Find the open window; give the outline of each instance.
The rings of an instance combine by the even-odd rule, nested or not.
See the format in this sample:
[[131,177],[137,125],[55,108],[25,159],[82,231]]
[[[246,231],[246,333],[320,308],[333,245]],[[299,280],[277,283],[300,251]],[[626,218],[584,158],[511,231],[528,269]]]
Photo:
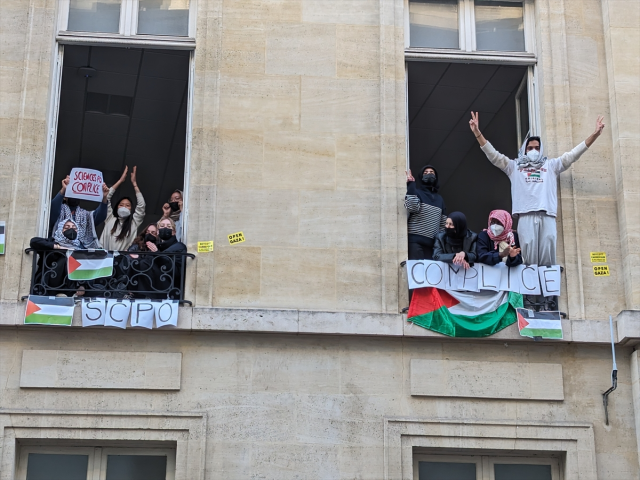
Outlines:
[[104,447],[65,447],[43,446],[23,446],[20,451],[20,455],[17,467],[16,480],[138,480],[142,478],[149,480],[171,480],[175,479],[176,461],[176,453],[174,448]]
[[[138,184],[147,204],[144,225],[159,220],[162,215],[162,207],[175,189],[183,190],[185,170],[190,51],[176,50],[67,45],[63,49],[63,60],[52,185],[53,195],[59,191],[62,179],[75,167],[91,168],[103,172],[105,182],[110,186],[120,178],[125,166],[137,166]],[[114,196],[114,201],[124,196],[136,198],[131,184],[127,179]],[[85,208],[94,210],[95,204]]]

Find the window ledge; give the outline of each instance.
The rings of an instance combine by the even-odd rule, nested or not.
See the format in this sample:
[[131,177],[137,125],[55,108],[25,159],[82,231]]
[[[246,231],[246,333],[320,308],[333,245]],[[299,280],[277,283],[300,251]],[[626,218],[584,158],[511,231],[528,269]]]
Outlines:
[[55,39],[62,44],[103,45],[118,45],[135,46],[139,48],[148,47],[153,47],[173,49],[194,49],[196,45],[195,38],[187,37],[166,36],[156,35],[143,35],[127,36],[118,34],[85,32],[79,32],[59,31]]
[[405,49],[405,59],[410,60],[436,61],[459,62],[465,62],[470,61],[486,63],[499,63],[517,65],[534,65],[538,62],[535,54],[526,52],[506,52],[476,51],[472,52],[456,50],[409,47]]
[[[165,326],[161,330],[176,330],[198,332],[237,332],[328,335],[354,335],[384,337],[422,338],[440,341],[489,342],[534,342],[529,338],[520,336],[517,325],[512,325],[492,336],[480,338],[453,338],[425,329],[406,321],[406,315],[389,313],[359,312],[335,312],[311,310],[231,308],[213,307],[183,307],[179,311],[178,327]],[[558,343],[609,344],[611,340],[608,320],[582,320],[562,319],[564,340],[551,340],[536,343]],[[80,308],[75,308],[72,327],[55,327],[23,325],[25,302],[0,302],[0,327],[35,328],[82,328]],[[623,311],[616,320],[617,336],[616,343],[627,345],[640,342],[640,311]],[[86,328],[97,329],[110,328],[96,326]],[[126,330],[141,330],[128,326]]]

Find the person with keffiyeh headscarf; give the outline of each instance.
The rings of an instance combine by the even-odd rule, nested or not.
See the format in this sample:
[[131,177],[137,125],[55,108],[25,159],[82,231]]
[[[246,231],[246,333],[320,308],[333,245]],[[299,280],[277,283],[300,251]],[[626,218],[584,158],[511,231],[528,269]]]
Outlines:
[[522,243],[522,256],[525,264],[532,265],[550,266],[556,264],[556,250],[557,230],[556,226],[557,204],[557,186],[560,173],[565,171],[582,156],[600,135],[604,128],[603,117],[598,117],[594,133],[572,150],[556,158],[547,158],[544,154],[543,144],[540,137],[527,137],[519,151],[517,159],[513,160],[500,153],[484,138],[479,128],[479,116],[477,112],[471,112],[470,128],[478,141],[482,150],[492,164],[501,169],[510,178],[513,209],[511,214],[518,215],[518,229]]
[[522,264],[522,259],[518,235],[512,228],[512,217],[506,210],[494,210],[489,214],[488,228],[478,234],[477,247],[478,262],[489,265],[496,265],[502,262],[510,267]]

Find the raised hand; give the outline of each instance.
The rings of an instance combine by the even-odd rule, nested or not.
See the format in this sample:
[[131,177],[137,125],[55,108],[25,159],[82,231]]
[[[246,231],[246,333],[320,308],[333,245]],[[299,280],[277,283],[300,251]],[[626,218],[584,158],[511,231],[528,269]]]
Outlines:
[[598,116],[596,123],[596,128],[594,134],[599,135],[601,134],[605,126],[604,121],[603,123],[604,117],[605,116]]
[[137,166],[134,166],[132,170],[132,172],[130,176],[131,182],[135,189],[136,188],[137,188],[136,174]]
[[126,179],[128,171],[128,166],[125,166],[125,168],[120,178],[112,187],[114,190],[118,188]]
[[165,203],[162,208],[163,212],[163,218],[167,218],[170,217],[171,213],[171,209],[168,203]]
[[469,125],[472,131],[476,137],[480,135],[481,133],[479,129],[479,112],[473,112],[472,110],[471,115],[471,120],[469,121]]
[[103,203],[105,203],[107,202],[107,198],[110,190],[107,184],[105,183],[102,184],[103,198]]
[[409,182],[415,182],[415,179],[412,174],[411,170],[407,170],[409,171],[405,171],[406,177],[406,181]]
[[64,196],[66,192],[66,189],[68,185],[70,182],[70,177],[68,174],[65,179],[62,180],[62,187],[60,191],[60,194]]

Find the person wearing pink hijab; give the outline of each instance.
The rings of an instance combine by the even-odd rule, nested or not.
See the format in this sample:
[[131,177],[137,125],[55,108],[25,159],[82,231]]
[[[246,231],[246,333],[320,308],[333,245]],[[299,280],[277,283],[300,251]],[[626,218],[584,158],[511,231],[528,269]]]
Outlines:
[[501,210],[494,210],[489,214],[488,227],[478,234],[476,251],[478,257],[477,262],[489,265],[496,265],[502,262],[509,267],[519,265],[523,263],[517,231],[512,230],[512,217],[507,211]]

